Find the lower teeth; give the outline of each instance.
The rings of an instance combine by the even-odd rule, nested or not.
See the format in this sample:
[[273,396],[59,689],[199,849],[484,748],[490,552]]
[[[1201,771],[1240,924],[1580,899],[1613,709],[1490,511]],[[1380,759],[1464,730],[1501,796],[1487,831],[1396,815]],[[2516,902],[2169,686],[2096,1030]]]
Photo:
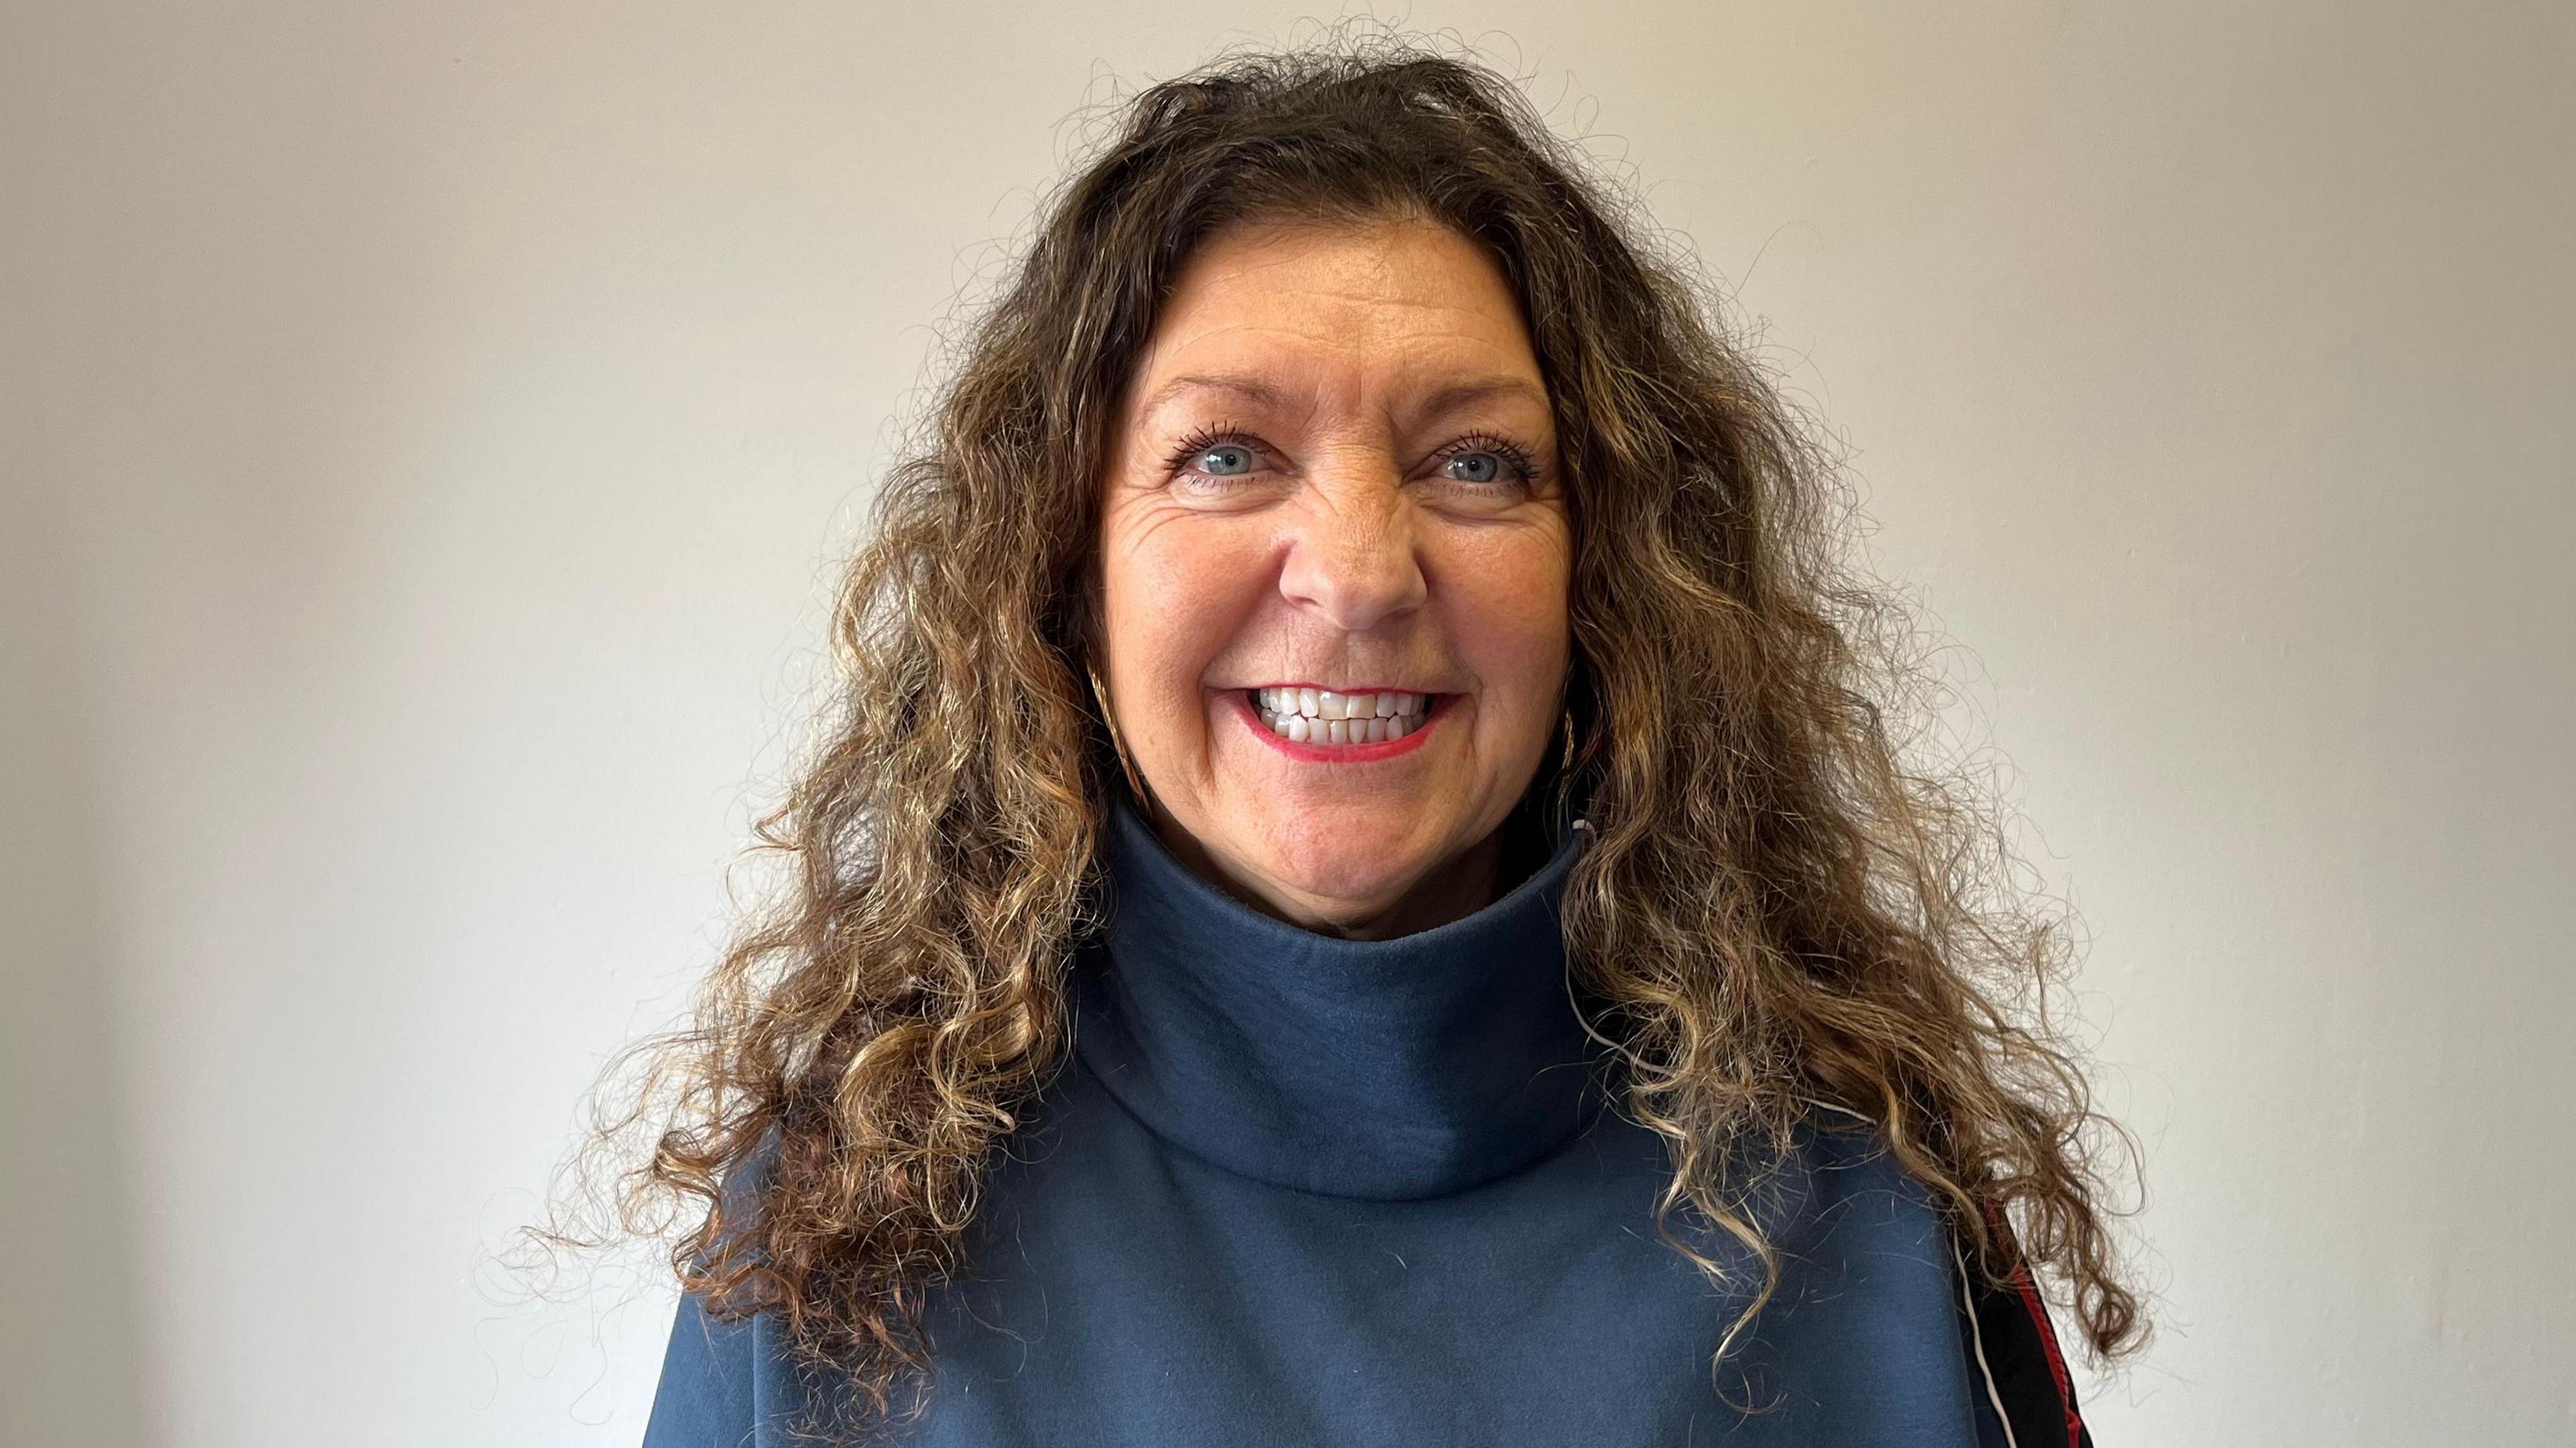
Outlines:
[[1428,713],[1347,720],[1335,720],[1274,713],[1256,703],[1253,709],[1265,728],[1293,742],[1351,745],[1390,741],[1420,729]]

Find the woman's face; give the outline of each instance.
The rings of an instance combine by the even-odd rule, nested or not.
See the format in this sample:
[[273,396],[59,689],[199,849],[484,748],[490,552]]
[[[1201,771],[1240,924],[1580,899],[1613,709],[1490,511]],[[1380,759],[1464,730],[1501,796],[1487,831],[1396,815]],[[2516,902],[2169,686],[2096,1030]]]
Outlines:
[[1307,928],[1357,935],[1399,934],[1475,908],[1492,884],[1493,835],[1527,788],[1554,736],[1568,664],[1571,547],[1546,390],[1513,293],[1494,262],[1458,233],[1428,222],[1388,222],[1364,227],[1268,226],[1223,232],[1204,241],[1178,276],[1127,393],[1105,484],[1102,536],[1107,685],[1117,726],[1154,800],[1157,828],[1184,858],[1254,903]]

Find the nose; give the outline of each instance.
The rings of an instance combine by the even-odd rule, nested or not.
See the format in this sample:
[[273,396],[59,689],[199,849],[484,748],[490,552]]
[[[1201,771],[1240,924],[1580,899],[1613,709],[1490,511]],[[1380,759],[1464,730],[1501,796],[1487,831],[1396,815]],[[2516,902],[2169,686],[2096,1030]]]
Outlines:
[[1362,633],[1423,605],[1428,587],[1417,554],[1413,518],[1391,465],[1367,470],[1383,476],[1346,477],[1309,490],[1310,505],[1301,509],[1278,585],[1287,601],[1339,630]]

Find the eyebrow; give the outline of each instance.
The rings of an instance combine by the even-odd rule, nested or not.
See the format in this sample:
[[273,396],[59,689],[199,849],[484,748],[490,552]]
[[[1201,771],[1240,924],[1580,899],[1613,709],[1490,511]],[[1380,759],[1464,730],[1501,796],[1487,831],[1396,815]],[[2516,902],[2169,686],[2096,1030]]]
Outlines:
[[[1430,392],[1412,411],[1415,422],[1425,423],[1497,397],[1517,397],[1545,408],[1549,402],[1543,389],[1522,378],[1496,376],[1449,383]],[[1284,412],[1289,402],[1286,390],[1260,377],[1210,374],[1185,374],[1168,380],[1145,401],[1139,416],[1149,416],[1182,395],[1194,391],[1217,391],[1233,394],[1256,406]]]

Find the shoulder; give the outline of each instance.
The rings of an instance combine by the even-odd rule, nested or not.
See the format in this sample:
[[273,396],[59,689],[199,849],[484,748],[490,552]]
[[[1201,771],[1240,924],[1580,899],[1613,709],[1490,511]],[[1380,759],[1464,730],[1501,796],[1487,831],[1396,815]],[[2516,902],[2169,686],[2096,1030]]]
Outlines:
[[753,1443],[759,1401],[755,1380],[760,1367],[755,1318],[723,1323],[708,1314],[699,1296],[688,1294],[679,1303],[643,1441],[643,1448],[736,1448]]
[[[766,1363],[764,1316],[718,1317],[699,1293],[683,1293],[677,1306],[642,1448],[748,1448],[759,1441],[756,1429],[767,1396],[761,1379]],[[781,1140],[774,1129],[758,1148],[726,1175],[721,1189],[726,1232],[748,1231],[757,1220],[761,1198],[776,1170]]]
[[[1939,1215],[1941,1251],[1946,1254],[1974,1385],[2009,1428],[2009,1441],[2019,1448],[2090,1448],[2091,1438],[2079,1412],[2068,1364],[2042,1296],[2013,1243],[2010,1224],[1989,1208],[1984,1221],[2016,1264],[2006,1280],[1992,1281],[1974,1265],[1969,1247],[1945,1212]],[[1808,1099],[1815,1112],[1806,1158],[1821,1179],[1847,1178],[1859,1191],[1890,1189],[1932,1206],[1932,1192],[1900,1167],[1873,1118],[1826,1101]],[[1852,1200],[1853,1188],[1819,1193],[1824,1200]]]

